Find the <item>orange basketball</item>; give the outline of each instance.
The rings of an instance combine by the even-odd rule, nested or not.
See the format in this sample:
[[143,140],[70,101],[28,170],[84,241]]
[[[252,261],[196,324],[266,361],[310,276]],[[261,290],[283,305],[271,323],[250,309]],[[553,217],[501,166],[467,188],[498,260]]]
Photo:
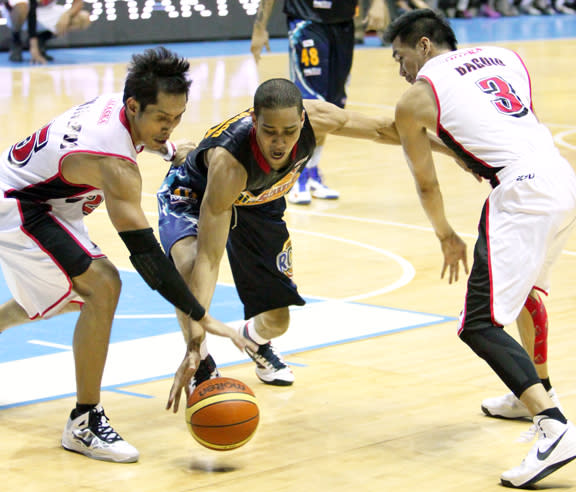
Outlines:
[[188,399],[185,416],[189,430],[195,440],[207,448],[224,451],[238,448],[250,440],[254,434],[259,422],[259,410],[254,393],[246,384],[236,379],[224,377],[219,377],[205,381],[198,386]]

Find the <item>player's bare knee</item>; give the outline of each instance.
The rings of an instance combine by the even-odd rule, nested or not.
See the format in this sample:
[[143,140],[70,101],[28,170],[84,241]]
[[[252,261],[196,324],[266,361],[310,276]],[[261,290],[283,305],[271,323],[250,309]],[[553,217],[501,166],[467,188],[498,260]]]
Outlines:
[[90,15],[86,10],[81,10],[72,18],[70,26],[70,30],[74,31],[78,31],[85,30],[89,27],[91,23],[90,19]]
[[259,316],[266,331],[266,334],[262,334],[269,338],[275,338],[285,333],[289,327],[290,317],[289,309],[287,307],[276,309],[262,313]]
[[115,266],[107,259],[94,260],[87,271],[80,275],[73,278],[74,289],[87,302],[109,302],[116,303],[120,294],[122,284],[119,273]]
[[189,236],[178,241],[173,245],[170,251],[170,255],[177,269],[184,279],[187,280],[190,276],[194,266],[197,248],[197,241],[195,237]]
[[26,21],[29,11],[29,4],[26,2],[20,2],[12,7],[11,16],[12,23],[18,26],[22,25]]

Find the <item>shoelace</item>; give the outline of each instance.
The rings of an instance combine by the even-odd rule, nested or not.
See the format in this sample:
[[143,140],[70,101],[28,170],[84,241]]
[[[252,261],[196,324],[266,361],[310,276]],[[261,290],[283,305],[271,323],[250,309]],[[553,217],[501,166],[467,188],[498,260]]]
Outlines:
[[[269,341],[266,345],[262,345],[259,349],[255,354],[258,361],[266,367],[276,369],[283,369],[285,366],[280,357]],[[264,353],[268,353],[265,356]]]
[[523,432],[516,441],[519,442],[526,443],[530,442],[534,440],[538,433],[538,425],[534,424],[530,426],[530,427],[527,431]]
[[109,425],[107,417],[103,411],[99,411],[97,412],[92,412],[90,416],[90,426],[95,434],[102,440],[108,443],[112,443],[122,439],[118,433]]
[[[255,352],[248,347],[245,350],[252,359],[263,367],[269,369],[275,369],[277,370],[282,369],[287,366],[282,361],[279,355],[270,342],[259,346],[258,350]],[[244,325],[242,332],[243,336],[253,341],[248,334],[247,325]],[[271,355],[264,355],[265,352],[269,352]]]

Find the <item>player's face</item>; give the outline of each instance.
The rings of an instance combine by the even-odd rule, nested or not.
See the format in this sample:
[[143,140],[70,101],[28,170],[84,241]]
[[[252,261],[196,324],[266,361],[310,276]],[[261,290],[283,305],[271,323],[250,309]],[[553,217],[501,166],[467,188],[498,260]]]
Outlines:
[[393,52],[392,52],[394,60],[400,64],[399,72],[400,76],[405,78],[410,84],[413,84],[419,71],[427,60],[428,40],[424,43],[422,43],[422,39],[415,47],[411,47],[402,43],[399,37],[396,37],[392,44]]
[[297,107],[290,107],[279,109],[262,109],[258,117],[253,114],[253,119],[258,145],[268,164],[274,169],[279,169],[285,166],[289,162],[291,152],[299,138],[304,121],[304,112],[299,112]]
[[182,116],[186,109],[187,98],[186,94],[169,94],[159,91],[156,104],[148,104],[142,112],[139,104],[134,98],[129,98],[126,102],[127,111],[131,126],[132,137],[135,144],[143,144],[150,150],[160,150],[169,138],[175,127],[180,123]]

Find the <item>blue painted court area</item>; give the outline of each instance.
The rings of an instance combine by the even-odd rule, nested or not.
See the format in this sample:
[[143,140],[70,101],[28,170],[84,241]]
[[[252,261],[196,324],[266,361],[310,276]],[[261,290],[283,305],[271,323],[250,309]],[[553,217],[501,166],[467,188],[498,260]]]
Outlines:
[[[110,343],[115,343],[180,331],[174,312],[174,308],[156,292],[151,290],[137,273],[131,272],[121,272],[123,286]],[[73,330],[78,314],[70,313],[57,316],[47,320],[36,321],[7,330],[3,333],[0,345],[0,363],[60,352],[71,346]],[[223,322],[243,319],[242,305],[233,286],[218,285],[211,309]],[[0,274],[0,303],[12,297]]]
[[[179,364],[184,350],[183,338],[177,323],[172,306],[148,287],[136,272],[122,272],[123,290],[113,328],[108,358],[102,387],[113,390],[131,384],[171,377]],[[0,342],[0,380],[4,381],[0,397],[0,409],[72,395],[75,391],[72,345],[74,327],[78,314],[73,313],[14,327],[3,333]],[[277,347],[284,355],[451,321],[450,317],[333,300],[307,299],[307,306],[292,309],[291,325],[287,333],[274,341]],[[218,285],[211,308],[211,315],[235,327],[241,325],[243,318],[242,306],[234,287]],[[248,362],[247,356],[236,349],[228,339],[209,336],[208,344],[220,367]],[[10,298],[10,292],[0,278],[0,303]]]
[[[509,41],[564,39],[576,37],[576,16],[560,15],[550,16],[524,16],[495,19],[480,18],[468,19],[450,19],[451,24],[456,34],[459,44],[486,43]],[[130,45],[126,46],[111,46],[57,49],[50,50],[57,59],[48,66],[74,64],[127,62],[133,53],[155,45]],[[212,57],[250,54],[250,40],[245,40],[224,41],[167,43],[166,46],[189,58]],[[287,38],[270,40],[271,53],[286,53],[288,49]],[[16,64],[8,61],[8,53],[0,53],[0,67],[19,68],[30,66],[25,62]],[[367,36],[365,44],[356,47],[360,50],[381,47],[381,41],[376,36]]]

